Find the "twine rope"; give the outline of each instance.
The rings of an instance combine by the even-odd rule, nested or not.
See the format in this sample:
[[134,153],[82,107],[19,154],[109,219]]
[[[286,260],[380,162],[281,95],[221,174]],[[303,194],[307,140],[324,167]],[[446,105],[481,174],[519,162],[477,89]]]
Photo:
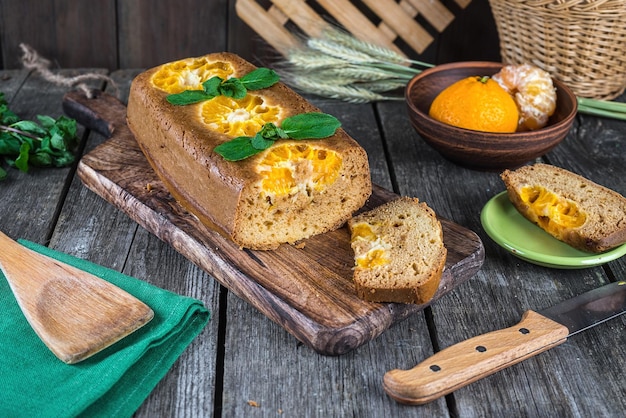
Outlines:
[[21,43],[20,47],[23,53],[21,60],[23,67],[27,69],[33,70],[40,74],[42,78],[54,84],[70,88],[75,87],[84,93],[87,98],[93,98],[94,94],[92,89],[87,86],[86,81],[91,80],[101,80],[109,83],[114,88],[117,97],[119,91],[118,87],[112,78],[106,75],[92,72],[70,77],[66,77],[60,74],[53,73],[50,69],[51,62],[47,59],[39,55],[37,51],[27,44]]

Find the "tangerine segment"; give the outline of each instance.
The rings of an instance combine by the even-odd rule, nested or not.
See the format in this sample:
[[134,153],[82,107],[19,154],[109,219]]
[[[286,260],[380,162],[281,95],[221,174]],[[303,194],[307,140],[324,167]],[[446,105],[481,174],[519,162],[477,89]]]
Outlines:
[[355,250],[355,263],[357,267],[366,268],[372,268],[385,265],[390,262],[389,255],[390,245],[384,242],[374,231],[371,225],[365,222],[361,222],[352,226],[351,241]]
[[377,237],[369,224],[363,222],[352,226],[351,240],[353,241],[357,239],[362,239],[370,241],[374,241]]
[[262,176],[261,187],[265,196],[269,197],[269,201],[276,197],[288,196],[300,193],[311,196],[314,191],[322,191],[325,187],[334,183],[337,179],[342,166],[342,157],[334,151],[316,147],[306,144],[290,143],[271,147],[257,166],[258,173]]
[[556,91],[551,77],[549,73],[537,67],[527,64],[520,65],[508,65],[504,67],[496,74],[493,77],[509,94],[513,96],[518,107],[520,115],[518,130],[522,131],[539,129],[547,125],[550,116],[555,112],[556,106]]
[[179,93],[186,90],[203,90],[202,83],[215,76],[226,79],[234,73],[234,69],[230,63],[221,61],[208,61],[206,57],[200,57],[181,60],[162,65],[159,70],[154,73],[151,79],[153,85],[158,88],[168,93],[173,94]]
[[519,115],[517,106],[512,96],[507,93],[497,82],[488,77],[474,76],[460,80],[447,87],[437,96],[431,105],[429,116],[441,122],[458,127],[477,131],[501,133],[511,133],[516,131],[518,125]]
[[576,228],[582,226],[586,220],[586,216],[584,212],[580,210],[575,202],[561,197],[541,186],[526,186],[522,188],[520,195],[522,201],[528,205],[536,216],[536,220],[542,228],[556,236],[561,236],[566,229]]
[[267,105],[262,97],[257,95],[247,94],[244,98],[238,100],[224,96],[218,96],[209,101],[204,102],[201,107],[201,120],[211,129],[232,137],[245,136],[254,136],[260,131],[264,124],[271,122],[277,124],[280,119],[282,109],[278,106],[273,106]]

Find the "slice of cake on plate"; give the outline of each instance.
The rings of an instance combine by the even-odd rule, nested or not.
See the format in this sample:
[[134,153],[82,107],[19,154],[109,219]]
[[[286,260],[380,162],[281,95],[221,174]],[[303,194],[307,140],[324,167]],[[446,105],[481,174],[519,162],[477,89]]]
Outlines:
[[551,165],[538,163],[533,165],[524,166],[516,170],[505,170],[501,175],[513,206],[526,218],[537,225],[556,238],[582,251],[593,253],[599,253],[626,243],[626,198],[618,193],[567,170]]

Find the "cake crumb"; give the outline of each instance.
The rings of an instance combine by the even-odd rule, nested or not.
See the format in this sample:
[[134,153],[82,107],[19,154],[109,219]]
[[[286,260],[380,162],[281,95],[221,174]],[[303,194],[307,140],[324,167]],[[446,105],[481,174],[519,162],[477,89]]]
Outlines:
[[248,402],[247,402],[250,406],[255,407],[259,407],[259,405],[256,401],[252,400],[248,400]]

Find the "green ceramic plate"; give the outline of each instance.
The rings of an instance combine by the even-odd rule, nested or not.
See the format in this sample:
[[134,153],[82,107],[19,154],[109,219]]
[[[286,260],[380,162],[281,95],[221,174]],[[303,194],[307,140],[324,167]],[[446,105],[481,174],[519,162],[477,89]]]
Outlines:
[[494,241],[514,255],[526,261],[546,267],[567,269],[586,268],[600,265],[618,258],[626,254],[626,244],[620,246],[603,253],[593,254],[582,252],[556,239],[522,216],[510,202],[506,191],[493,197],[484,207],[481,213],[481,222],[486,232]]

